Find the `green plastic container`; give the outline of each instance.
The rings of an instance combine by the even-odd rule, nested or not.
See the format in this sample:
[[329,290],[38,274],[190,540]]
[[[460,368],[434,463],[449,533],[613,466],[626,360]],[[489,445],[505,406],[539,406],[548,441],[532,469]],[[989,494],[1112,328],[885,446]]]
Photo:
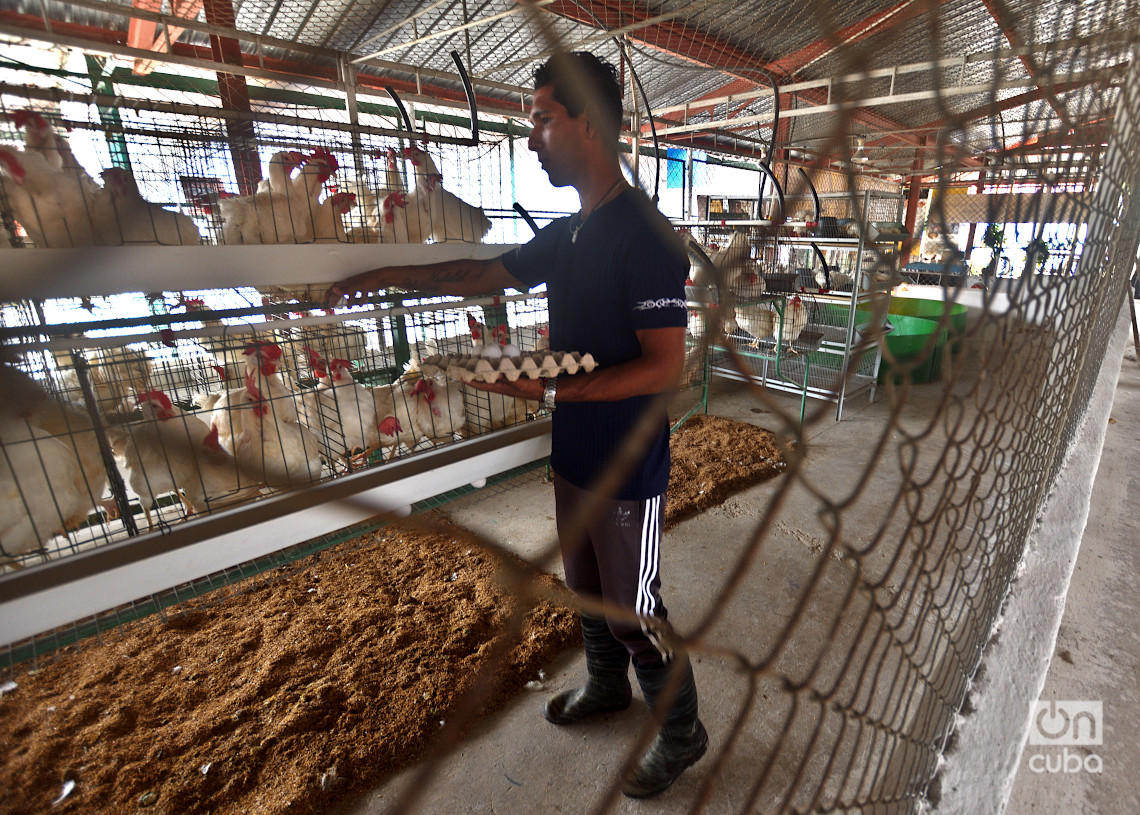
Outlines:
[[891,315],[901,315],[924,318],[938,322],[944,313],[949,312],[949,322],[948,329],[952,343],[951,353],[956,354],[960,351],[961,339],[965,335],[967,316],[967,307],[960,303],[948,303],[938,300],[915,298],[892,298],[888,311]]
[[[951,330],[941,327],[938,320],[946,305],[937,301],[900,298],[892,300],[888,310],[889,320],[893,328],[885,337],[887,351],[884,355],[878,378],[880,384],[886,382],[888,375],[892,376],[895,384],[901,384],[905,375],[913,384],[923,384],[940,379],[945,348],[953,330],[955,337],[964,329],[966,308],[954,303],[951,312]],[[860,308],[859,323],[870,318],[870,311]],[[896,374],[889,370],[896,365],[901,369]],[[951,346],[951,353],[958,349]]]

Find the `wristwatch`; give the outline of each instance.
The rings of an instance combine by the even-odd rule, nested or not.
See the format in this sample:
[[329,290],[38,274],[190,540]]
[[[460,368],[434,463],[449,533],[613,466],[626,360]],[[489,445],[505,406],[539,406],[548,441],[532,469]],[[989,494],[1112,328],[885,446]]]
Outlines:
[[557,385],[557,377],[551,377],[544,378],[543,385],[544,383],[541,405],[547,411],[553,412],[555,408],[555,401]]

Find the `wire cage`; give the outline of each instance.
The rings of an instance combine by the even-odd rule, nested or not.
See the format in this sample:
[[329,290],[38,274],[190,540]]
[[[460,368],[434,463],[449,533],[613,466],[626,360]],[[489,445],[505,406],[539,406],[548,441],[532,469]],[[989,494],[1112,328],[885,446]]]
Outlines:
[[542,347],[547,319],[545,298],[531,295],[473,301],[416,298],[315,316],[297,311],[298,303],[277,304],[255,289],[155,293],[45,303],[36,312],[11,306],[4,311],[6,401],[3,447],[4,513],[20,527],[4,531],[2,553],[9,564],[59,557],[305,485],[323,481],[529,421],[539,413],[539,404],[483,392],[419,371],[419,361],[426,354],[470,349],[482,326],[505,325],[516,342],[528,349]]
[[96,105],[69,104],[65,116],[60,106],[18,96],[10,88],[0,96],[0,207],[13,244],[43,248],[132,245],[482,242],[513,238],[515,214],[507,202],[508,186],[497,181],[509,168],[509,152],[500,144],[414,144],[394,135],[393,122],[377,115],[368,117],[377,128],[347,131],[328,122],[316,124],[269,114],[242,123],[235,135],[234,122],[202,108],[166,110],[115,108],[113,117]]

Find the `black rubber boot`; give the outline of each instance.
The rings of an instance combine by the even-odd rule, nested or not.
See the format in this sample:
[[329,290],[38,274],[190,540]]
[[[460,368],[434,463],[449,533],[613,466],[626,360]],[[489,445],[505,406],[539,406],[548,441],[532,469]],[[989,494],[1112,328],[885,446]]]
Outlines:
[[[635,665],[635,670],[647,704],[656,713],[660,704],[669,704],[661,726],[654,740],[625,779],[622,790],[626,796],[634,798],[647,798],[658,794],[670,786],[682,772],[701,758],[707,750],[708,736],[698,717],[698,704],[696,688],[691,666],[686,657],[681,657],[684,663],[648,669]],[[673,671],[680,671],[680,683],[674,695],[668,687]]]
[[598,617],[582,613],[581,618],[588,675],[585,686],[560,692],[547,701],[543,713],[547,720],[558,725],[571,724],[591,715],[614,712],[626,709],[631,705],[632,691],[628,676],[629,652],[612,634],[604,617]]

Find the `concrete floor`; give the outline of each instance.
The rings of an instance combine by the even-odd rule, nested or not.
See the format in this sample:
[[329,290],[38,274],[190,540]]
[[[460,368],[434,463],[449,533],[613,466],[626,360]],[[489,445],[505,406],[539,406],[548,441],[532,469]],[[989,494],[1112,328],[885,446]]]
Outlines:
[[[752,713],[743,713],[749,683],[730,653],[760,654],[769,644],[768,608],[750,598],[798,595],[827,539],[814,499],[791,491],[779,516],[803,522],[777,521],[758,563],[747,563],[743,586],[706,631],[694,667],[701,694],[702,718],[710,734],[710,753],[664,794],[646,803],[624,799],[614,785],[648,715],[639,698],[629,711],[564,729],[546,723],[539,712],[547,695],[580,682],[585,668],[580,654],[567,654],[535,679],[542,687],[521,695],[508,708],[484,721],[427,779],[410,770],[356,803],[341,815],[373,815],[394,811],[408,789],[421,792],[412,811],[427,813],[679,813],[699,810],[701,788],[710,773],[716,775],[704,813],[746,812],[760,757],[770,754],[779,712],[766,699],[762,679]],[[1105,772],[1098,776],[1019,774],[1008,813],[1135,812],[1137,783],[1124,759],[1131,753],[1136,713],[1138,642],[1129,625],[1136,615],[1135,558],[1136,527],[1125,489],[1139,475],[1128,467],[1140,429],[1140,373],[1133,356],[1125,366],[1105,447],[1089,531],[1073,579],[1072,588],[1044,698],[1105,700]],[[663,594],[675,626],[685,635],[697,629],[723,584],[741,571],[740,555],[781,483],[778,479],[749,489],[667,533],[663,548]],[[448,508],[459,522],[555,573],[561,571],[554,539],[552,488],[537,474],[513,484],[510,490],[476,494]],[[823,421],[808,426],[806,471],[843,489],[861,473],[867,442],[885,423],[889,408],[882,395],[873,405],[864,394],[846,405],[843,422]],[[798,400],[778,393],[763,405],[740,384],[717,380],[711,390],[709,412],[779,430],[780,415],[798,415]],[[859,504],[845,511],[844,522],[858,531],[861,516],[893,497],[894,485],[869,485]],[[939,397],[937,385],[915,389],[914,410]],[[737,727],[740,718],[739,739],[718,766],[714,756]],[[777,781],[796,772],[792,760],[772,762]],[[756,811],[773,811],[779,799],[766,792],[756,800]],[[1022,672],[1043,675],[1047,663]],[[999,804],[977,812],[997,812]]]

